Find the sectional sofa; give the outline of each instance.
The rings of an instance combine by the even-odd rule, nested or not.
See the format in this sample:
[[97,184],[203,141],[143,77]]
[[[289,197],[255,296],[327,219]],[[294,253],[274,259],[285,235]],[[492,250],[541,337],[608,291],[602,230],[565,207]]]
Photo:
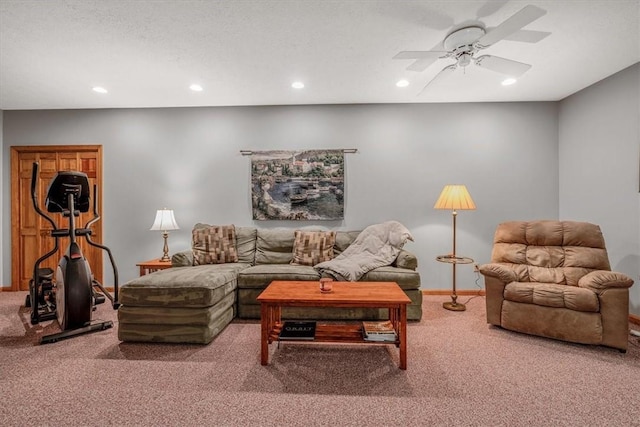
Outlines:
[[[321,273],[311,265],[292,264],[296,235],[293,229],[260,229],[249,227],[234,227],[233,245],[212,256],[224,257],[224,252],[236,252],[233,261],[199,265],[198,247],[172,255],[172,268],[163,270],[135,279],[121,286],[118,334],[119,340],[128,341],[187,343],[208,343],[235,317],[243,319],[260,319],[260,306],[256,299],[272,280],[319,281]],[[394,260],[387,265],[376,268],[359,277],[359,281],[397,282],[412,301],[407,308],[408,320],[420,320],[422,313],[422,296],[416,256],[401,248]],[[291,307],[283,311],[283,317],[293,319],[344,320],[383,319],[388,315],[384,309],[316,309]],[[353,243],[361,231],[336,231],[332,250],[336,257]],[[205,224],[196,224],[193,232],[210,226]]]

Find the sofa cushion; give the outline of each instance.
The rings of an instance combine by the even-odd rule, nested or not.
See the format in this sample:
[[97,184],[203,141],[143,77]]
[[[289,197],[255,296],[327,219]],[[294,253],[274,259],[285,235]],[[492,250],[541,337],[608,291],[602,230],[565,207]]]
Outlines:
[[123,305],[118,310],[118,319],[120,324],[153,324],[176,325],[195,325],[206,326],[210,324],[212,319],[220,317],[228,308],[233,306],[236,300],[235,292],[232,292],[227,295],[218,303],[208,307],[169,307],[147,306],[131,306]]
[[319,281],[320,276],[316,270],[310,266],[306,266],[286,264],[263,264],[250,267],[241,271],[238,276],[238,288],[265,288],[271,281],[278,280],[301,281]]
[[192,231],[192,245],[194,265],[216,264],[227,263],[234,263],[238,261],[238,256],[236,248],[236,235],[234,225],[222,226],[209,226],[201,224],[196,224]]
[[396,282],[402,290],[419,289],[420,287],[420,277],[418,272],[413,270],[389,266],[382,267],[379,267],[368,272],[361,277],[359,281],[384,282]]
[[334,248],[336,232],[332,231],[316,231],[296,230],[294,233],[293,258],[290,264],[313,266],[319,263],[333,259],[334,253],[333,248]]
[[511,282],[505,286],[504,293],[505,300],[521,303],[531,304],[548,307],[565,308],[572,310],[586,312],[599,312],[599,303],[597,295],[592,290],[573,286],[561,285],[549,283]]
[[133,323],[123,323],[119,320],[118,331],[118,339],[122,341],[143,342],[180,343],[208,344],[231,322],[234,316],[234,306],[229,306],[220,314],[216,316],[211,316],[208,325],[191,325],[164,323],[143,324]]
[[290,229],[257,229],[255,264],[289,264],[293,257],[294,230]]
[[211,265],[171,268],[145,275],[130,281],[121,287],[119,299],[122,305],[168,307],[208,307],[217,303],[236,288],[238,271],[248,267],[248,264],[233,263],[233,264]]
[[235,227],[236,235],[236,246],[238,257],[238,262],[254,264],[255,260],[256,241],[257,229],[252,227]]

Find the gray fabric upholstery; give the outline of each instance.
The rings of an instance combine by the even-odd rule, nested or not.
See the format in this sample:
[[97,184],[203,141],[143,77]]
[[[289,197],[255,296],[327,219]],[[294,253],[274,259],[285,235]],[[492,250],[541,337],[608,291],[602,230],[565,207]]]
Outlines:
[[396,282],[403,290],[420,289],[420,277],[418,271],[390,266],[377,268],[365,274],[360,281],[386,282]]
[[263,289],[274,280],[314,281],[320,280],[320,276],[316,270],[310,266],[306,266],[286,264],[264,264],[253,266],[243,270],[238,275],[238,281],[243,289],[248,288],[258,288]]
[[120,290],[120,303],[125,306],[153,306],[176,307],[208,307],[218,302],[226,295],[234,291],[237,285],[237,272],[249,265],[235,263],[233,264],[220,264],[188,267],[172,268],[158,271],[133,280],[123,285]]
[[260,229],[257,231],[255,264],[289,264],[293,258],[294,229]]
[[234,311],[233,306],[229,306],[217,317],[211,317],[209,322],[206,326],[189,324],[161,323],[162,319],[157,323],[133,324],[119,321],[118,332],[118,337],[120,341],[171,343],[179,343],[208,344],[234,319]]
[[[121,287],[118,334],[122,341],[209,343],[234,317],[260,319],[260,306],[256,298],[273,280],[318,281],[321,275],[312,266],[292,265],[294,238],[295,229],[258,229],[251,227],[235,227],[238,263],[216,264],[193,266],[193,254],[190,249],[172,255],[172,268],[158,271],[132,280]],[[397,282],[412,301],[407,310],[408,320],[420,320],[422,313],[422,296],[416,256],[403,249],[391,265],[381,267],[367,273],[361,281]],[[283,310],[283,316],[295,319],[385,319],[389,316],[386,310],[371,308],[344,309],[306,308],[291,307]],[[359,235],[360,231],[337,231],[334,249],[335,254],[343,252]],[[208,224],[196,224],[202,227]]]

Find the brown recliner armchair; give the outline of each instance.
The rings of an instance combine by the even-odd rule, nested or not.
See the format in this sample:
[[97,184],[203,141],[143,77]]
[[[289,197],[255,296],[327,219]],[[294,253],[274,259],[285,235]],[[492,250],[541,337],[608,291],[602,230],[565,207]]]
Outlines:
[[611,271],[603,236],[599,226],[583,222],[561,221],[515,221],[500,224],[495,232],[491,263],[478,267],[485,279],[487,319],[488,323],[519,332],[578,343],[609,346],[626,352],[628,344],[629,289],[634,281],[626,275]]

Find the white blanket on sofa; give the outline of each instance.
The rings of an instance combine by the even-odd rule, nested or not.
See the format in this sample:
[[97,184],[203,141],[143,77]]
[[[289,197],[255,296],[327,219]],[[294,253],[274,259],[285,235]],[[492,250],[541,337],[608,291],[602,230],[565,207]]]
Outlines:
[[383,223],[369,226],[362,231],[348,248],[332,260],[323,262],[314,266],[321,274],[325,273],[339,280],[357,281],[366,273],[376,268],[392,264],[407,240],[414,240],[406,226],[396,221],[388,221]]

